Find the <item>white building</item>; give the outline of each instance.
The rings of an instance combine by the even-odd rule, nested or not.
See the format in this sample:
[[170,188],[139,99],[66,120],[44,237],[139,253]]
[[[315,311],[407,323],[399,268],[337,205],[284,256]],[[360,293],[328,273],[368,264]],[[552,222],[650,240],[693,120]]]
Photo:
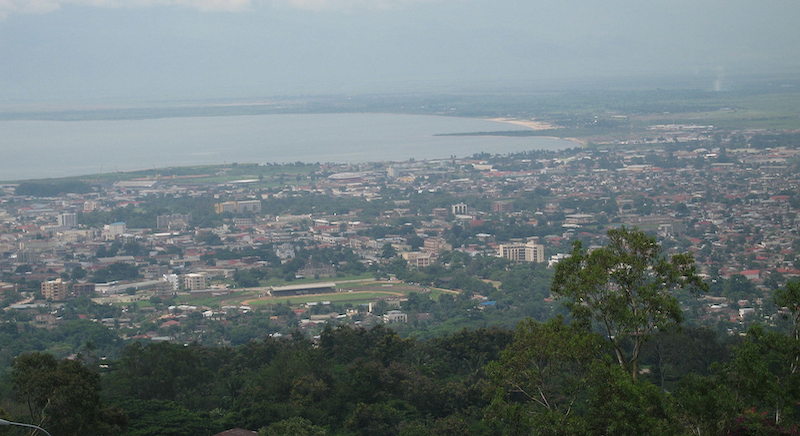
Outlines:
[[261,213],[261,200],[249,200],[247,201],[238,201],[238,212],[248,212]]
[[73,213],[63,213],[58,216],[58,227],[68,228],[66,229],[77,227],[78,223],[77,214]]
[[178,291],[180,287],[180,284],[178,275],[174,274],[164,274],[163,276],[163,280],[169,283],[172,291]]
[[467,213],[467,205],[464,203],[459,203],[451,206],[452,211],[453,215],[463,215]]
[[117,237],[126,233],[126,224],[123,222],[118,222],[116,223],[108,224],[104,226],[102,233],[103,239],[109,240],[116,239]]
[[382,316],[385,323],[401,322],[405,323],[408,319],[408,315],[398,310],[391,310]]
[[528,262],[541,263],[545,262],[544,250],[544,246],[533,241],[530,241],[524,244],[520,243],[504,244],[500,244],[498,247],[498,255],[500,257],[514,261],[523,262]]
[[198,274],[192,273],[184,276],[184,284],[185,288],[191,291],[198,290],[202,290],[206,289],[205,276],[204,274]]

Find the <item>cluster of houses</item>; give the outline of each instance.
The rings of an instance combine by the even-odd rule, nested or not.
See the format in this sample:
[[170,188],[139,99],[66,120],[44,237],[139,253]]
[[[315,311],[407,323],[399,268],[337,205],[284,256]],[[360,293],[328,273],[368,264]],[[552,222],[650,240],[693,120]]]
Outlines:
[[[220,248],[234,250],[271,245],[282,260],[292,259],[296,246],[343,246],[353,249],[366,263],[385,262],[387,244],[413,268],[423,268],[435,263],[442,252],[457,250],[473,255],[499,256],[518,262],[556,263],[568,251],[570,241],[578,239],[601,245],[609,226],[630,225],[658,234],[667,251],[693,251],[701,272],[714,279],[742,275],[767,293],[771,283],[800,276],[797,212],[800,201],[796,148],[760,149],[724,146],[673,147],[669,142],[642,148],[581,149],[483,158],[320,166],[319,173],[327,176],[301,180],[278,189],[261,187],[258,178],[235,184],[206,184],[196,181],[157,180],[116,182],[90,194],[70,194],[55,198],[35,198],[15,195],[14,185],[3,185],[0,208],[0,271],[6,279],[0,288],[20,290],[20,277],[40,283],[43,297],[55,301],[86,294],[133,294],[145,290],[165,294],[181,291],[227,292],[221,281],[230,278],[235,271],[262,265],[260,258],[216,259],[213,254]],[[207,196],[219,199],[214,210],[229,217],[220,228],[196,228],[190,214],[161,214],[150,228],[131,228],[121,221],[91,228],[80,224],[81,213],[140,205],[154,196]],[[338,215],[290,214],[264,215],[262,205],[274,199],[310,195],[357,199],[384,205],[379,217],[363,218],[357,209]],[[551,233],[504,241],[491,234],[477,232],[458,247],[446,237],[454,225],[469,229],[487,222],[514,223],[549,228]],[[135,267],[142,278],[128,282],[88,283],[93,272],[119,262]],[[450,204],[420,210],[411,198],[442,193],[449,194]],[[411,231],[372,237],[372,230],[407,217]],[[325,278],[336,274],[330,265],[310,264],[303,274]],[[122,249],[110,256],[96,256],[115,242]],[[212,234],[220,237],[215,245],[199,241],[198,236]],[[481,207],[468,206],[475,197],[483,200]],[[389,315],[391,321],[402,321],[402,316]],[[125,247],[136,247],[136,252],[126,253]]]

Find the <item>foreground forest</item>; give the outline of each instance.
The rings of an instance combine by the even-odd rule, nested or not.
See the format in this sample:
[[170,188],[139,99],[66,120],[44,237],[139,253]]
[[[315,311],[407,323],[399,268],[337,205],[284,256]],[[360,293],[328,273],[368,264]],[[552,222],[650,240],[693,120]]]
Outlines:
[[782,326],[752,326],[746,335],[720,337],[711,329],[681,326],[682,313],[673,294],[678,290],[702,293],[708,287],[697,277],[691,255],[665,256],[655,239],[641,232],[623,228],[610,231],[607,246],[589,251],[576,242],[570,257],[557,265],[551,292],[567,306],[570,314],[542,322],[527,319],[513,331],[496,328],[469,330],[425,340],[405,338],[382,324],[369,329],[329,325],[315,341],[300,335],[255,339],[236,347],[211,347],[195,344],[130,342],[116,361],[99,358],[90,342],[76,358],[59,360],[47,353],[24,353],[15,358],[10,373],[3,374],[1,418],[40,425],[54,435],[211,435],[232,428],[258,430],[260,435],[639,435],[797,435],[798,367],[800,360],[800,282],[791,282],[775,293],[775,304],[786,308]]

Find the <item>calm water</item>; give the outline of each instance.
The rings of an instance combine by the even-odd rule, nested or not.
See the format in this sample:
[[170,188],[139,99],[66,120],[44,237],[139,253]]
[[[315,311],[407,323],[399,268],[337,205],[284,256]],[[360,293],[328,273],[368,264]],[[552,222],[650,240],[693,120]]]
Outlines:
[[281,115],[175,118],[135,120],[97,121],[0,121],[0,180],[31,179],[180,166],[229,163],[348,162],[393,161],[470,156],[477,152],[505,153],[538,149],[560,149],[577,146],[573,142],[539,137],[515,138],[491,137],[435,137],[434,134],[525,129],[509,124],[483,120],[447,117],[381,114],[289,114]]

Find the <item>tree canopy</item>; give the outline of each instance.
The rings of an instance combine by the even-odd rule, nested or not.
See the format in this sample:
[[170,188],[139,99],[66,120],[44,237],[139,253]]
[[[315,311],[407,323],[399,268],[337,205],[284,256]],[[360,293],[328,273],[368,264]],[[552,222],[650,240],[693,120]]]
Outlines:
[[682,321],[682,315],[677,298],[671,293],[677,289],[687,288],[697,291],[703,290],[707,287],[697,274],[692,253],[666,256],[655,238],[639,230],[623,228],[608,230],[609,241],[606,246],[589,251],[584,249],[580,241],[575,241],[570,257],[558,263],[552,286],[553,295],[567,299],[568,307],[577,320],[588,324],[594,322],[613,345],[618,363],[629,370],[632,377],[636,378],[638,371],[638,361],[642,347],[656,328],[664,327]]

